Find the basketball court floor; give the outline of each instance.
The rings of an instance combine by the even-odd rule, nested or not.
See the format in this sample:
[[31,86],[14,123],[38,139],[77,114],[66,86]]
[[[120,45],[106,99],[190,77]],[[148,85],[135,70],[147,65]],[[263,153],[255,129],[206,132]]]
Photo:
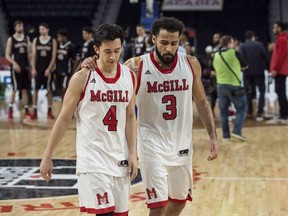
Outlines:
[[[209,154],[208,137],[196,113],[193,132],[194,152],[193,163],[194,179],[193,202],[188,203],[180,216],[288,216],[288,210],[288,124],[269,124],[248,119],[245,123],[244,134],[248,139],[247,143],[234,140],[230,142],[222,142],[218,117],[216,120],[220,151],[219,156],[215,161],[207,162]],[[40,161],[48,140],[49,134],[54,121],[45,119],[47,107],[45,92],[41,92],[39,104],[39,119],[34,121],[28,120],[22,120],[16,104],[14,108],[15,114],[14,120],[7,120],[7,98],[0,102],[0,197],[0,215],[18,216],[22,215],[37,216],[50,215],[68,216],[86,215],[79,212],[77,189],[77,180],[75,174],[75,123],[73,119],[69,128],[54,154],[54,161],[53,180],[48,183],[41,179],[39,172]],[[146,206],[144,192],[140,175],[133,183],[130,200],[130,216],[145,216],[149,214]],[[53,107],[55,115],[59,114],[61,102],[56,100]]]

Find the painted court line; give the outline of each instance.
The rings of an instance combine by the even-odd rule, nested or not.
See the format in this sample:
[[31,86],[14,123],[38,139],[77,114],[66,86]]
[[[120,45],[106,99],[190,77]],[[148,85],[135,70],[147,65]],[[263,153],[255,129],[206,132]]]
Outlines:
[[201,177],[201,179],[216,180],[243,180],[260,181],[264,181],[262,180],[269,181],[288,181],[288,178],[275,178],[259,177]]

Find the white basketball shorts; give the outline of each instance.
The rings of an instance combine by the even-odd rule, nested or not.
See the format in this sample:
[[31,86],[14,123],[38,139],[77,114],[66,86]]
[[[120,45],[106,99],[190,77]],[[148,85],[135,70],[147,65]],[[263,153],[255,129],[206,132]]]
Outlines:
[[130,193],[130,180],[129,176],[125,177],[115,177],[108,175],[100,173],[87,173],[83,174],[78,174],[78,189],[80,209],[81,212],[85,212],[93,214],[102,214],[114,211],[114,215],[119,216],[128,216],[128,205]]
[[192,201],[192,191],[193,185],[192,168],[192,164],[177,166],[167,166],[159,164],[153,163],[140,163],[140,168],[144,187],[146,195],[147,204],[148,208],[157,208],[165,206],[168,204],[168,200],[171,201],[182,204],[185,204],[187,200]]

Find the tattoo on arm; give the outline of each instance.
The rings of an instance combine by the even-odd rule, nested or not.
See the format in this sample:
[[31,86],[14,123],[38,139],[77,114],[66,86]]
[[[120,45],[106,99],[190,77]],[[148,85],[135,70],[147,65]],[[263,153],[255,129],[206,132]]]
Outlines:
[[217,138],[216,134],[216,130],[215,126],[214,119],[210,105],[208,101],[207,100],[203,100],[196,103],[196,104],[199,115],[200,118],[207,131],[209,135],[210,139],[215,138],[215,139]]

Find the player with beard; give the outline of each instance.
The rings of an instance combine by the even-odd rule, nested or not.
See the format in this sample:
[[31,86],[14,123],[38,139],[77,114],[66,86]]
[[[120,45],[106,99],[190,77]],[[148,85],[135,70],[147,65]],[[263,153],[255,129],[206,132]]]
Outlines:
[[[193,114],[192,95],[196,104],[200,118],[207,130],[210,140],[208,144],[210,154],[208,162],[218,157],[218,148],[216,132],[212,112],[209,103],[207,100],[201,80],[201,68],[197,58],[177,52],[180,38],[184,28],[183,23],[175,18],[162,17],[154,22],[152,26],[152,39],[155,46],[155,51],[151,53],[129,59],[125,63],[129,68],[135,72],[138,78],[137,95],[138,117],[138,127],[137,142],[138,146],[140,167],[147,200],[147,205],[150,210],[149,216],[176,216],[180,214],[185,205],[187,200],[192,200],[192,157],[193,153],[192,136]],[[92,68],[96,66],[95,62],[90,58],[82,62],[82,67],[87,67]]]

